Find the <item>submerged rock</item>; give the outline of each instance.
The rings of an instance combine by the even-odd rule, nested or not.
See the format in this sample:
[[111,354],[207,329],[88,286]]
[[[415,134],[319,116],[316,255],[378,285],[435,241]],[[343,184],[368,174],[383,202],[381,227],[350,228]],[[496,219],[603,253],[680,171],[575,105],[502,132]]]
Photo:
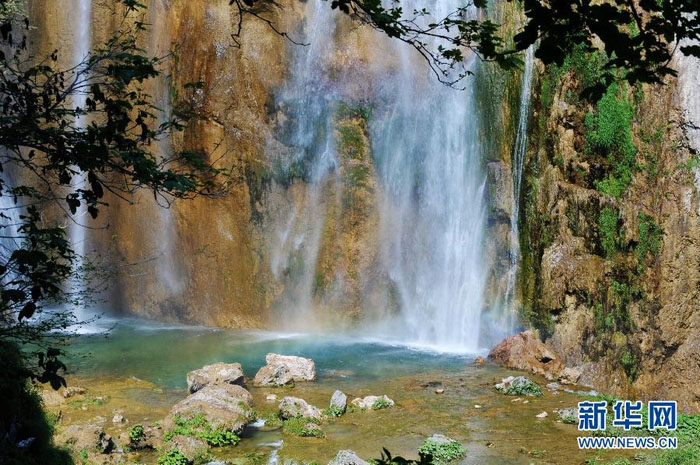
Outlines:
[[378,409],[389,408],[394,407],[395,403],[392,399],[385,395],[381,396],[375,396],[371,395],[363,398],[357,398],[353,399],[351,403],[355,406],[359,408],[364,410],[369,409],[380,410]]
[[66,387],[63,391],[62,394],[64,398],[69,398],[78,395],[84,395],[88,392],[85,388],[76,386],[68,386],[70,387]]
[[564,366],[562,362],[554,352],[537,338],[532,331],[526,331],[507,338],[499,344],[490,352],[488,357],[495,362],[507,368],[525,370],[545,376],[556,376],[563,370]]
[[340,414],[345,413],[347,406],[347,395],[340,390],[336,390],[333,394],[331,398],[329,406],[332,411],[336,411]]
[[495,389],[500,392],[507,395],[514,395],[541,396],[542,394],[541,387],[526,377],[520,376],[516,377],[510,376],[501,380],[503,381],[494,385]]
[[578,408],[564,408],[556,411],[557,415],[558,413],[559,420],[565,423],[578,423]]
[[546,418],[548,415],[549,414],[545,411],[542,412],[536,415],[537,418]]
[[280,414],[283,419],[298,417],[310,418],[318,420],[322,420],[322,414],[321,410],[314,406],[309,404],[304,400],[299,398],[287,396],[283,398],[279,405]]
[[215,364],[204,366],[203,368],[191,371],[187,375],[187,384],[189,393],[194,393],[207,386],[211,386],[223,384],[227,384],[244,385],[244,375],[240,363],[215,363]]
[[337,454],[327,465],[369,465],[369,462],[362,459],[352,450],[340,450]]
[[56,442],[60,444],[65,444],[77,451],[84,450],[88,452],[95,451],[105,454],[109,453],[113,450],[115,445],[111,436],[105,433],[102,427],[94,424],[78,424],[69,426],[57,435]]
[[182,417],[192,417],[198,414],[202,414],[214,429],[222,428],[235,433],[240,432],[243,428],[253,417],[252,405],[253,401],[251,394],[244,388],[237,385],[224,384],[222,385],[205,387],[174,405],[169,415],[171,419],[178,415]]

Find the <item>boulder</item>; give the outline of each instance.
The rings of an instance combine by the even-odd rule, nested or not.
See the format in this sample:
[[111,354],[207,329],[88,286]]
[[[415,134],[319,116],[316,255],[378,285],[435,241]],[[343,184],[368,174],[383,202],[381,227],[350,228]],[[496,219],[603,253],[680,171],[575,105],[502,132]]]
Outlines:
[[279,405],[280,414],[283,419],[287,419],[297,417],[312,418],[318,420],[322,420],[322,414],[321,410],[314,406],[309,404],[303,399],[288,396],[283,398]]
[[294,381],[312,381],[316,380],[315,362],[311,359],[295,356],[289,356],[270,353],[266,357],[266,364],[269,366],[276,366],[280,365],[286,368]]
[[478,367],[481,366],[485,365],[486,361],[486,360],[484,357],[478,356],[474,359],[473,364],[473,365]]
[[341,413],[345,413],[347,405],[347,395],[340,390],[336,390],[333,394],[330,401],[330,409],[337,411]]
[[63,391],[62,394],[64,398],[69,398],[78,395],[84,395],[88,392],[85,388],[76,386],[68,386],[70,387],[66,387]]
[[254,379],[254,384],[257,386],[283,386],[292,383],[294,380],[288,369],[283,365],[264,365],[257,373]]
[[541,396],[542,394],[541,387],[526,377],[521,376],[517,377],[510,376],[501,380],[503,381],[494,385],[496,390],[504,394],[522,396],[520,395],[535,396]]
[[253,400],[251,394],[241,386],[228,384],[205,387],[174,405],[169,414],[171,421],[177,415],[184,417],[192,417],[198,414],[202,413],[214,429],[222,428],[235,433],[239,433],[254,415],[252,408]]
[[563,384],[570,384],[575,385],[578,381],[582,375],[582,371],[578,368],[566,367],[561,372],[559,375],[559,382]]
[[525,331],[513,336],[508,337],[494,348],[489,354],[489,358],[500,365],[508,368],[529,371],[536,374],[556,376],[563,370],[564,366],[562,362],[556,354],[548,347],[538,339],[532,331]]
[[223,384],[244,385],[244,375],[240,363],[216,363],[214,364],[205,366],[200,369],[192,371],[187,374],[187,385],[190,393],[194,393],[207,386],[211,386]]
[[64,444],[70,446],[73,450],[78,451],[84,450],[88,452],[97,451],[105,454],[109,453],[113,450],[115,445],[111,436],[105,433],[102,427],[94,424],[77,424],[68,426],[65,430],[58,434],[56,440],[58,444]]
[[358,456],[354,451],[350,450],[340,450],[337,454],[327,465],[369,465],[369,463]]
[[375,396],[371,395],[363,398],[355,398],[351,403],[355,406],[359,408],[364,410],[369,409],[378,409],[392,407],[395,405],[394,401],[385,395],[381,396]]
[[171,451],[175,449],[179,450],[191,463],[201,457],[205,456],[209,449],[208,444],[203,440],[195,437],[183,435],[175,435],[166,443],[165,452]]

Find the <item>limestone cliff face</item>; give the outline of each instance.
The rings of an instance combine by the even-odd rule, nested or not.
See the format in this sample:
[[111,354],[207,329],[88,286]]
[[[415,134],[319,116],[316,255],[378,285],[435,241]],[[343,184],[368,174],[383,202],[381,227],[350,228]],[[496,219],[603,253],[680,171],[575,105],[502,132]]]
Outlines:
[[[581,382],[621,395],[676,399],[684,410],[700,411],[700,393],[698,389],[700,334],[700,306],[698,302],[700,245],[700,200],[696,184],[697,147],[693,147],[688,115],[689,92],[696,91],[686,74],[693,67],[682,68],[680,81],[671,80],[664,86],[647,86],[630,89],[620,83],[596,104],[580,99],[579,93],[594,72],[596,57],[575,56],[564,68],[539,69],[526,168],[521,221],[522,271],[520,279],[525,319],[538,328],[570,366],[580,366],[584,372]],[[615,146],[606,147],[602,140],[607,134],[613,137]]]

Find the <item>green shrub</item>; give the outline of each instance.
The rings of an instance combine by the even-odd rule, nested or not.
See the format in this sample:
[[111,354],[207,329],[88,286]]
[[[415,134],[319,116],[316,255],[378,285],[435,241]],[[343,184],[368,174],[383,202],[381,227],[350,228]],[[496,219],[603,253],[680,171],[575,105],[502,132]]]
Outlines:
[[618,230],[619,216],[617,210],[607,207],[606,207],[601,210],[598,221],[601,245],[608,259],[612,258],[619,249],[619,239]]
[[310,428],[306,426],[309,424],[318,425],[319,421],[313,418],[301,417],[293,417],[283,421],[283,432],[289,434],[301,437],[312,437],[321,438],[325,437],[325,433],[318,428]]
[[605,156],[609,165],[607,177],[596,182],[596,186],[601,192],[619,198],[630,184],[635,166],[635,158],[637,150],[632,139],[631,125],[633,116],[633,110],[631,104],[624,98],[618,98],[618,84],[612,84],[598,102],[595,113],[588,113],[585,118],[586,138],[586,148],[588,152],[597,153]]
[[433,459],[433,463],[437,465],[444,464],[464,456],[466,454],[466,450],[459,442],[446,438],[439,440],[429,438],[423,443],[419,449],[420,454],[430,455]]
[[158,458],[158,465],[188,465],[189,463],[188,459],[184,455],[184,454],[177,449],[173,449],[165,454]]
[[496,389],[500,392],[507,395],[522,395],[535,396],[537,397],[542,396],[541,388],[534,382],[524,377],[517,377],[512,383],[504,386],[497,386]]
[[230,431],[221,429],[215,429],[217,430],[208,431],[200,433],[198,437],[203,440],[208,444],[213,447],[219,447],[231,445],[235,446],[240,442],[240,438],[234,433]]
[[325,410],[324,409],[324,414],[329,417],[339,417],[343,415],[344,411],[344,409],[339,406],[335,405],[331,405],[330,407]]
[[142,425],[136,425],[128,429],[128,436],[131,444],[136,445],[142,441],[145,437],[145,433],[144,429]]
[[625,350],[621,358],[620,362],[625,372],[630,380],[635,380],[638,374],[639,361],[636,355],[629,350]]

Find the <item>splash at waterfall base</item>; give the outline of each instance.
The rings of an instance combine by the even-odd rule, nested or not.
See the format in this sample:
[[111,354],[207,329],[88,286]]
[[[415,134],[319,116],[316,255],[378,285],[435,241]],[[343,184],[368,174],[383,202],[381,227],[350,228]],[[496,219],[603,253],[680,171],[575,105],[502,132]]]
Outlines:
[[[92,463],[135,463],[155,464],[165,449],[130,448],[129,432],[138,424],[146,428],[162,426],[173,405],[188,396],[185,376],[188,371],[219,361],[241,363],[258,421],[252,423],[241,433],[238,445],[205,449],[207,459],[247,465],[254,456],[260,463],[327,463],[340,450],[351,449],[364,459],[379,458],[384,447],[396,455],[414,459],[424,440],[438,432],[458,441],[466,447],[467,454],[460,464],[529,464],[535,456],[549,463],[581,463],[589,456],[576,447],[577,426],[558,421],[557,410],[574,407],[578,401],[586,399],[585,388],[551,385],[549,390],[544,387],[549,381],[538,375],[531,376],[543,389],[544,396],[536,398],[506,396],[498,393],[492,386],[503,378],[518,373],[489,364],[476,366],[473,356],[441,354],[335,336],[286,335],[189,328],[142,327],[116,327],[112,336],[82,336],[74,341],[74,373],[69,378],[68,398],[63,391],[45,393],[47,408],[59,418],[57,438],[71,427],[91,425],[101,428],[115,443],[109,454],[78,450],[72,451],[78,460],[88,452]],[[286,396],[300,398],[321,409],[327,408],[334,390],[340,390],[348,395],[348,411],[340,417],[324,418],[320,425],[325,437],[299,437],[284,430],[276,423],[279,401]],[[267,350],[310,357],[315,360],[318,380],[275,388],[255,386],[251,378],[264,363]],[[397,403],[393,408],[360,410],[351,406],[350,399],[369,395],[386,395]],[[166,360],[156,354],[159,347],[170,347]],[[551,413],[546,420],[535,417],[544,410]],[[261,426],[260,420],[267,420],[268,426]]]

